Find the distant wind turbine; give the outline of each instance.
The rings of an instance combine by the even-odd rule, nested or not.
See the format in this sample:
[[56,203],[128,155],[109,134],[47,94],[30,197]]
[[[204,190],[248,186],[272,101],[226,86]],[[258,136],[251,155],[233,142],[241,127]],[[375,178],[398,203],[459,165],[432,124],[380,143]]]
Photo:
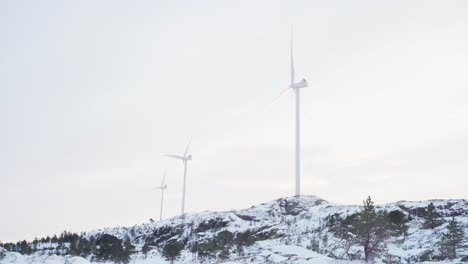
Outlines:
[[296,196],[300,195],[300,175],[301,171],[300,160],[300,116],[300,89],[308,86],[307,82],[303,77],[300,82],[295,82],[295,73],[293,55],[293,34],[291,29],[291,45],[290,49],[291,71],[291,82],[288,88],[281,93],[279,97],[283,96],[285,94],[291,90],[295,92],[296,103],[295,108],[296,117],[295,132],[295,194]]
[[152,189],[160,189],[161,191],[161,196],[160,213],[160,220],[162,220],[163,208],[163,202],[164,196],[164,192],[167,187],[166,183],[165,185],[165,179],[167,170],[166,172],[165,170],[162,182],[160,186]]
[[193,159],[191,155],[187,155],[191,142],[192,141],[190,141],[186,148],[184,153],[183,156],[173,155],[166,155],[164,156],[175,158],[183,161],[184,167],[183,189],[182,197],[182,201],[181,214],[184,214],[185,212],[185,202],[186,188],[186,184],[187,166],[187,162]]

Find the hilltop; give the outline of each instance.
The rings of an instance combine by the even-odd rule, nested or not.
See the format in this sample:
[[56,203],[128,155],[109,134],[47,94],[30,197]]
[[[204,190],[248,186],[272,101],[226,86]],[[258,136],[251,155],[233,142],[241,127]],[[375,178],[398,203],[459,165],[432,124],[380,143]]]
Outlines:
[[[109,262],[128,261],[135,264],[146,263],[170,263],[163,255],[163,248],[170,243],[181,245],[182,250],[174,263],[337,263],[362,262],[364,254],[361,246],[348,243],[355,235],[340,231],[363,211],[363,206],[334,204],[315,196],[299,196],[279,199],[245,209],[219,212],[207,212],[188,214],[160,221],[127,227],[109,228],[85,233],[80,235],[65,233],[58,237],[40,239],[36,241],[5,245],[0,250],[0,264],[45,263],[72,263]],[[372,257],[373,261],[379,263],[409,263],[420,262],[459,263],[468,259],[468,248],[459,248],[455,259],[449,260],[440,251],[440,242],[451,220],[456,220],[465,231],[465,246],[468,233],[468,199],[453,200],[403,201],[375,206],[376,212],[384,212],[395,232],[379,245],[379,249]],[[431,202],[434,206],[438,221],[434,227],[427,227],[428,207]]]

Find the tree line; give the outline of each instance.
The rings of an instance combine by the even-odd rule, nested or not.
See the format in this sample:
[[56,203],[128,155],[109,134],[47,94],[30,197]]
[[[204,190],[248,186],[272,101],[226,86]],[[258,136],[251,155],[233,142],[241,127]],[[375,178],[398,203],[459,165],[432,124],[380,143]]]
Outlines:
[[80,235],[70,232],[65,231],[58,236],[56,235],[49,237],[50,236],[40,239],[35,239],[30,243],[24,240],[16,243],[0,243],[0,247],[2,247],[8,251],[17,252],[24,255],[28,255],[40,250],[43,251],[47,251],[52,254],[61,255],[67,255],[78,256],[86,258],[91,257],[91,260],[99,262],[110,261],[117,263],[128,263],[130,259],[130,255],[134,252],[135,247],[130,241],[130,239],[121,239],[109,234],[104,234],[87,238],[84,233]]

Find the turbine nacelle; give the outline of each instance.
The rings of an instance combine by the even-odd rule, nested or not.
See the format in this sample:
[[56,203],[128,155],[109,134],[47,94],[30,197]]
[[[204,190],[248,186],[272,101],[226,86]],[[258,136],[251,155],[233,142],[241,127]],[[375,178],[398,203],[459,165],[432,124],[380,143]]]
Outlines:
[[173,158],[179,159],[183,161],[188,161],[192,160],[192,155],[188,155],[187,156],[188,152],[191,142],[190,141],[186,148],[183,155],[179,156],[181,155],[170,155],[166,154],[165,156]]
[[300,88],[304,88],[308,86],[308,82],[303,78],[300,82],[296,83],[294,83],[290,84],[289,88],[295,89]]
[[167,169],[164,173],[162,181],[160,186],[159,186],[152,189],[159,189],[163,190],[167,188],[167,184],[165,184],[165,179],[167,171]]

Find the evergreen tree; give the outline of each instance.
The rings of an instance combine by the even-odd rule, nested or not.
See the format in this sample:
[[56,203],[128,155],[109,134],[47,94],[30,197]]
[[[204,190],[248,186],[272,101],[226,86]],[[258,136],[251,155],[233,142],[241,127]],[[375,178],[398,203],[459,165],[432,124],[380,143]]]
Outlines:
[[80,256],[85,257],[90,256],[88,255],[95,254],[96,252],[96,238],[91,236],[89,240],[85,238],[80,239],[79,243],[78,244],[78,251],[80,252]]
[[426,210],[427,216],[426,214],[424,225],[423,223],[423,228],[428,228],[433,229],[438,226],[439,226],[444,222],[440,219],[440,215],[438,214],[434,205],[432,201],[427,207]]
[[246,231],[241,233],[237,233],[234,240],[234,243],[238,252],[243,252],[243,247],[247,247],[253,245],[255,242],[254,233],[250,230],[246,230]]
[[362,212],[358,216],[357,221],[354,221],[352,228],[353,232],[352,233],[356,235],[359,243],[364,249],[365,261],[368,261],[370,256],[374,251],[377,247],[379,243],[383,240],[385,235],[386,223],[385,219],[382,219],[381,214],[377,214],[375,210],[374,202],[372,201],[370,195],[364,202],[363,200],[364,207]]
[[310,242],[310,245],[307,246],[308,249],[315,252],[319,252],[320,248],[320,243],[318,239],[314,236]]
[[229,231],[225,230],[218,233],[214,240],[215,248],[221,250],[220,254],[218,255],[220,259],[224,259],[222,260],[228,259],[230,254],[230,250],[234,242],[234,234]]
[[227,249],[222,249],[220,253],[219,252],[218,257],[222,260],[226,260],[228,259],[230,254],[229,255],[229,250]]
[[6,249],[4,249],[1,245],[0,248],[0,260],[2,260],[6,255]]
[[325,233],[326,234],[321,237],[321,246],[322,250],[320,250],[321,255],[322,254],[325,254],[326,252],[327,247],[328,249],[328,235]]
[[299,235],[296,240],[296,245],[301,245],[302,243],[302,237]]
[[447,232],[443,234],[440,243],[440,251],[444,257],[449,257],[447,258],[453,259],[457,257],[456,253],[457,249],[463,245],[464,236],[464,232],[463,228],[453,216],[447,227]]
[[79,250],[78,249],[77,243],[76,241],[72,241],[71,243],[70,241],[69,250],[69,254],[73,256],[79,256],[80,254]]
[[32,250],[29,244],[24,240],[19,243],[19,253],[23,254],[23,255],[27,254],[31,254],[32,252]]
[[392,211],[387,214],[386,215],[389,221],[390,228],[396,232],[396,234],[403,234],[407,231],[408,227],[406,224],[409,220],[408,219],[404,213],[398,210],[393,210],[395,211]]
[[110,261],[118,263],[128,263],[129,257],[128,251],[124,247],[122,241],[118,238],[114,236],[108,234],[104,234],[96,240],[96,251],[95,255],[98,261]]
[[215,238],[215,243],[219,246],[217,247],[227,248],[229,249],[232,245],[234,241],[234,235],[232,232],[225,230],[220,232],[219,232]]
[[[89,252],[87,252],[88,245],[88,241],[86,238],[82,238],[80,239],[79,239],[76,245],[76,252],[78,256],[80,256],[85,257],[89,255]],[[71,245],[70,246],[70,252],[72,252]]]
[[7,251],[13,251],[14,245],[13,243],[5,243],[7,244],[3,244],[2,247]]
[[[370,196],[365,200],[363,202],[364,206],[362,211],[356,214],[349,216],[336,226],[333,227],[334,232],[344,240],[347,242],[347,249],[348,251],[352,245],[358,245],[363,247],[365,261],[367,261],[374,255],[382,250],[384,245],[385,240],[391,236],[399,235],[401,231],[405,229],[405,225],[394,225],[391,220],[394,217],[389,217],[387,211],[380,212],[376,211],[374,204]],[[350,255],[346,250],[346,253],[351,260],[354,256]]]
[[127,263],[130,258],[130,254],[131,255],[135,247],[131,244],[130,239],[126,239],[123,246],[124,246],[123,258]]
[[184,246],[181,242],[175,241],[171,241],[167,243],[166,243],[163,249],[162,255],[172,263],[179,257]]
[[145,242],[142,248],[142,252],[146,257],[147,255],[147,254],[150,250],[149,244],[146,242]]

